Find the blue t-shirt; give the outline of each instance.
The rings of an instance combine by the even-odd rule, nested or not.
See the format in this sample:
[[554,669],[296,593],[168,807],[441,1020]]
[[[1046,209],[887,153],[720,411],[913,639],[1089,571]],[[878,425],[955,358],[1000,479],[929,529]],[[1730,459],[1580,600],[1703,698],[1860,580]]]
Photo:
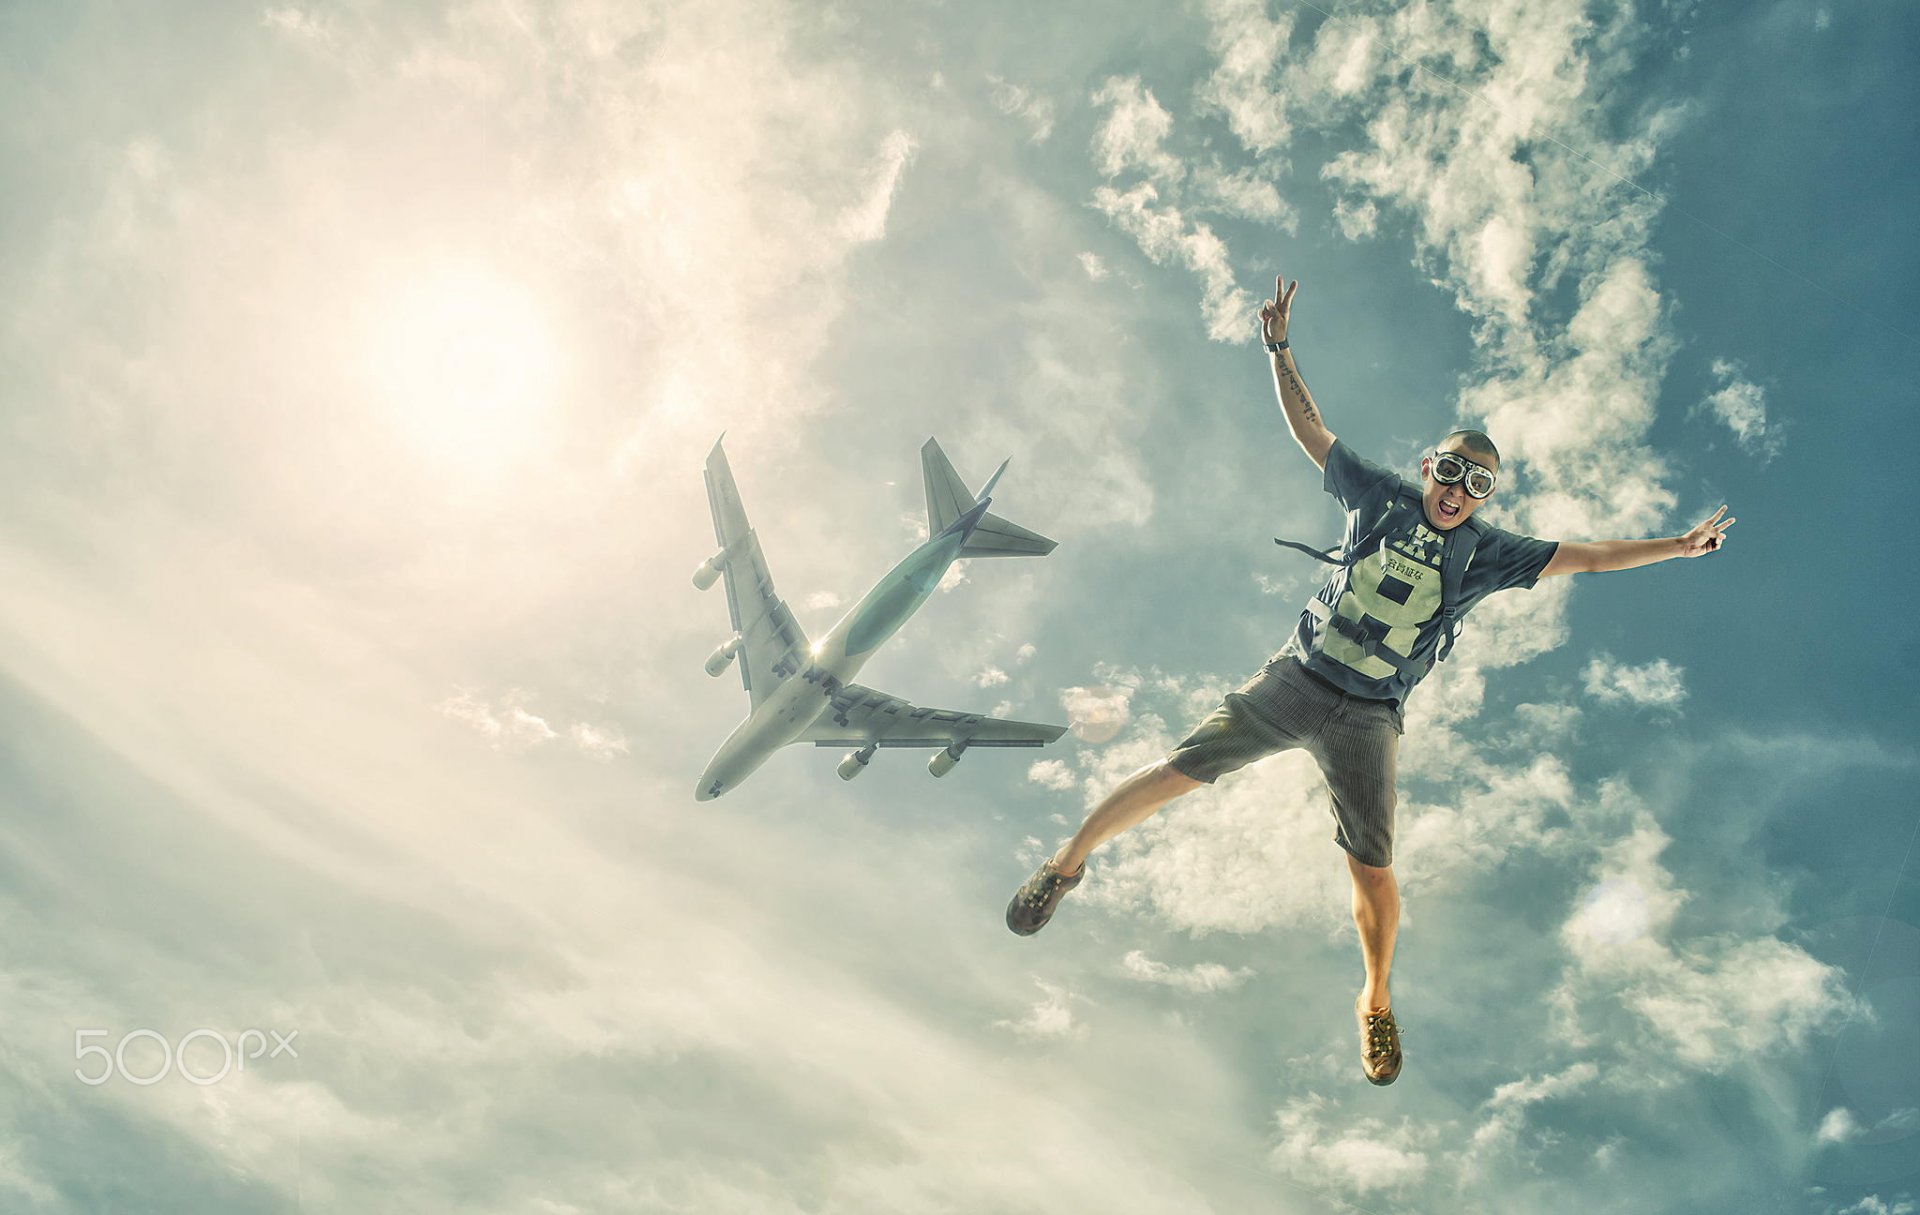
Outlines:
[[[1354,695],[1405,703],[1406,696],[1431,667],[1441,639],[1442,561],[1446,544],[1457,542],[1458,528],[1442,531],[1427,524],[1424,509],[1400,513],[1399,521],[1376,548],[1349,566],[1336,569],[1316,597],[1332,611],[1380,638],[1379,647],[1417,661],[1411,671],[1365,653],[1359,644],[1305,610],[1286,651],[1300,657],[1308,670]],[[1337,439],[1326,456],[1323,486],[1347,512],[1343,548],[1350,550],[1377,524],[1392,495],[1407,490],[1418,496],[1418,489],[1388,469],[1359,457]],[[1489,594],[1514,587],[1531,588],[1555,553],[1556,543],[1523,536],[1482,524],[1482,534],[1463,576],[1460,615]]]

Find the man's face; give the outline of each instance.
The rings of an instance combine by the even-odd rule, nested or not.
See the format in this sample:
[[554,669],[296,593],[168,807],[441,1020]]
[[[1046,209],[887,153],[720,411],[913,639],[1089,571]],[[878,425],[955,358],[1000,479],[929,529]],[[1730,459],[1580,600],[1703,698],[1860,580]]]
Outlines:
[[[1423,458],[1421,469],[1425,514],[1429,524],[1442,532],[1456,527],[1490,498],[1477,499],[1467,493],[1464,479],[1449,485],[1442,485],[1433,479],[1434,454]],[[1450,452],[1473,466],[1497,473],[1497,459],[1468,447],[1463,439],[1457,437],[1439,446],[1438,452]]]

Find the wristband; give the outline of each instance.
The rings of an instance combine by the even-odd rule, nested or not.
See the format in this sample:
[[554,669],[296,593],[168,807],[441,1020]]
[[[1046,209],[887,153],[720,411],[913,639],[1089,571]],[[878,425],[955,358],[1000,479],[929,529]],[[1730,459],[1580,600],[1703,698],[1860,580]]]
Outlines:
[[1265,343],[1266,348],[1271,352],[1276,354],[1289,348],[1289,344],[1288,340],[1283,338],[1277,342],[1269,341]]

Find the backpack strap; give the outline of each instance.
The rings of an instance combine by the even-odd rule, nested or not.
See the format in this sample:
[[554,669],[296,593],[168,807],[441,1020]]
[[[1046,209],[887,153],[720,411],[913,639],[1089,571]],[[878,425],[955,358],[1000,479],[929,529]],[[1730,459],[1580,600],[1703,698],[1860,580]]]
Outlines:
[[1434,660],[1443,662],[1450,654],[1464,610],[1462,605],[1464,577],[1479,542],[1484,534],[1484,528],[1478,521],[1468,518],[1455,527],[1443,553],[1441,572],[1442,601],[1441,610],[1443,620],[1441,638]]

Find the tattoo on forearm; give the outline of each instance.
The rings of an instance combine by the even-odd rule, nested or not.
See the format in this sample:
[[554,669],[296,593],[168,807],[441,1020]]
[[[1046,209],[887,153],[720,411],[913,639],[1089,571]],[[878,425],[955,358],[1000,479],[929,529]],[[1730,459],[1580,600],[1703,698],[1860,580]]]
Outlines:
[[1282,362],[1279,369],[1285,385],[1301,403],[1302,415],[1306,422],[1317,422],[1317,411],[1294,369]]

